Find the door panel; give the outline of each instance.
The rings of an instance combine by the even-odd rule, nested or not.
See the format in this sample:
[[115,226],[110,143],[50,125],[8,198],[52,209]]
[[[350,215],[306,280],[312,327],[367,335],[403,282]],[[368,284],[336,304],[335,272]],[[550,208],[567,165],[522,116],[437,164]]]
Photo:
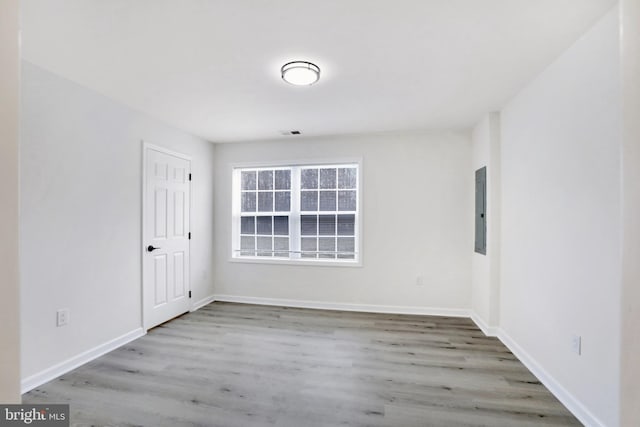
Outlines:
[[185,196],[184,192],[176,191],[173,195],[174,222],[173,227],[174,237],[184,237],[185,233],[185,200]]
[[154,256],[154,277],[153,275],[155,297],[154,300],[154,308],[166,303],[167,301],[167,269],[166,254]]
[[185,263],[184,265],[185,258],[184,253],[180,252],[181,253],[174,253],[174,285],[173,294],[174,298],[181,297],[185,295]]
[[154,238],[163,238],[167,236],[167,189],[163,188],[155,189],[155,207],[154,205],[155,213],[154,217],[155,227],[155,231]]
[[157,147],[145,146],[145,192],[143,222],[143,282],[144,326],[148,329],[190,310],[189,291],[189,270],[190,248],[188,237],[190,209],[190,160],[185,156],[165,151]]

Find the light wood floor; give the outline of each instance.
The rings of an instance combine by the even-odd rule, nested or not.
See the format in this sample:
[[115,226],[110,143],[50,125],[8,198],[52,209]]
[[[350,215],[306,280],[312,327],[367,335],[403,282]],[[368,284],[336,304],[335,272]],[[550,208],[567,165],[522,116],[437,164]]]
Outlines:
[[440,317],[339,312],[224,303],[213,304],[162,325],[139,339],[24,395],[24,403],[71,403],[72,425],[121,426],[292,426],[485,426],[564,426],[580,424],[497,339],[486,337],[469,319]]

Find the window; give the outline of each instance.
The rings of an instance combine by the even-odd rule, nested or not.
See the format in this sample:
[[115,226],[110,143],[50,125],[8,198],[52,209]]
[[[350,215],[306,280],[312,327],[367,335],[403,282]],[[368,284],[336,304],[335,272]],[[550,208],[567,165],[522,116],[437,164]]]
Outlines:
[[308,165],[250,168],[235,168],[233,174],[233,258],[247,259],[328,262],[352,264],[359,262],[359,164],[337,164],[333,165]]

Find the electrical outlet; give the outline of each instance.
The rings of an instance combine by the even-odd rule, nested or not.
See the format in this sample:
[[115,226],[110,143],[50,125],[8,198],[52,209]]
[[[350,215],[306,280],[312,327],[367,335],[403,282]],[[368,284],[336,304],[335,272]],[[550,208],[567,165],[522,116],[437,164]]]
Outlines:
[[581,355],[581,336],[577,335],[572,335],[571,340],[571,346],[572,352],[578,355]]
[[66,326],[69,322],[69,309],[61,309],[57,310],[57,321],[56,323],[57,327]]
[[420,275],[416,277],[416,286],[424,286],[424,277]]

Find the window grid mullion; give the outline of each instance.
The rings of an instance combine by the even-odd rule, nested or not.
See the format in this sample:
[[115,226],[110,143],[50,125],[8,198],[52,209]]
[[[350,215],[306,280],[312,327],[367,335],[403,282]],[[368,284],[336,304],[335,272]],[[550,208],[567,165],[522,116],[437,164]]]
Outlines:
[[301,234],[300,229],[301,225],[300,212],[301,204],[300,200],[301,176],[301,167],[291,167],[291,186],[290,209],[290,221],[289,225],[291,258],[294,259],[299,259],[301,256]]

